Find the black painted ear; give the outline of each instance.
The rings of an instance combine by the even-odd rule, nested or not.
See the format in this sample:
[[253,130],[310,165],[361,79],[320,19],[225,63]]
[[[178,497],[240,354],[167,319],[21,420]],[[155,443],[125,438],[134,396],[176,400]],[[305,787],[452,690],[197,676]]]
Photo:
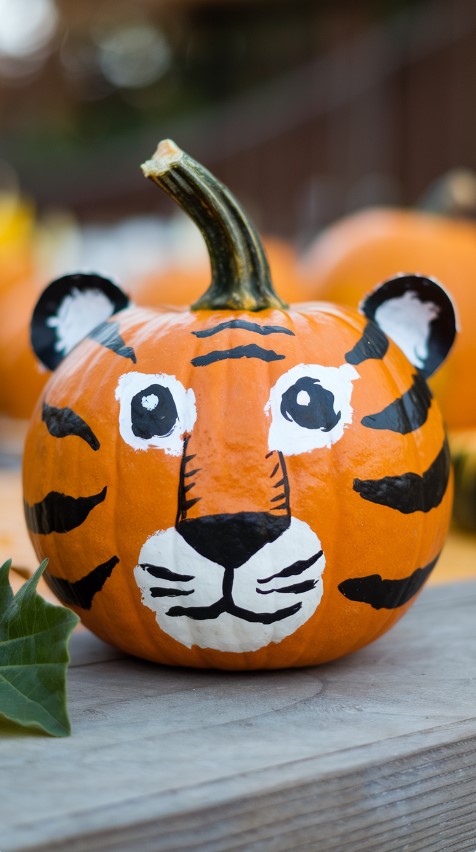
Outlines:
[[33,313],[30,330],[32,347],[40,361],[50,370],[54,370],[63,359],[79,342],[85,338],[98,326],[118,311],[128,306],[129,298],[120,288],[108,279],[96,274],[78,274],[67,275],[55,280],[44,290],[37,303]]
[[410,361],[425,378],[431,376],[440,366],[452,348],[456,336],[457,324],[455,310],[452,301],[446,292],[436,280],[418,275],[400,275],[384,282],[366,296],[359,306],[362,313],[377,324],[387,336],[397,343]]

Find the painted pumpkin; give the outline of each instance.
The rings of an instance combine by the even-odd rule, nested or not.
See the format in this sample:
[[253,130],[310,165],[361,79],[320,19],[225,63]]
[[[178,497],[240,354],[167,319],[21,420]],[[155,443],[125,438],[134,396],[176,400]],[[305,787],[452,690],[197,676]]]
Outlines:
[[32,341],[39,358],[54,372],[31,422],[24,455],[25,517],[39,558],[49,556],[48,581],[60,599],[79,613],[85,624],[102,638],[135,655],[168,664],[244,669],[302,666],[324,662],[353,651],[380,636],[405,612],[437,561],[449,522],[453,486],[443,422],[425,381],[446,357],[455,336],[455,316],[448,296],[436,282],[413,275],[390,280],[368,295],[361,312],[321,302],[288,309],[274,292],[260,239],[234,198],[208,172],[167,140],[144,167],[144,173],[182,205],[202,229],[211,255],[212,285],[191,309],[151,310],[132,306],[123,292],[109,281],[93,275],[71,275],[53,282],[40,299],[32,320]]
[[356,307],[372,284],[402,272],[414,270],[433,276],[444,282],[455,298],[461,326],[461,331],[451,356],[444,368],[431,383],[449,429],[467,429],[476,426],[476,394],[471,391],[476,365],[476,294],[475,279],[476,257],[476,224],[469,219],[435,214],[426,210],[389,208],[370,208],[347,216],[324,230],[309,248],[302,262],[303,277],[307,279],[308,297],[327,299]]

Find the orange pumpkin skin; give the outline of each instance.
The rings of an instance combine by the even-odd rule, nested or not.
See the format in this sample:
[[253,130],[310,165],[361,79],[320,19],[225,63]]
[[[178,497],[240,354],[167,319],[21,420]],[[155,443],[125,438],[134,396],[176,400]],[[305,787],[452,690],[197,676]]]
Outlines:
[[[441,415],[433,403],[424,426],[406,435],[370,430],[361,424],[363,417],[383,408],[411,386],[414,369],[393,342],[383,360],[367,360],[353,368],[344,357],[361,338],[366,320],[353,310],[318,303],[296,311],[267,310],[259,312],[189,311],[157,312],[131,307],[116,315],[124,343],[135,351],[136,364],[89,339],[79,344],[55,371],[33,416],[25,447],[24,498],[30,506],[43,500],[47,492],[59,492],[76,498],[99,494],[107,487],[106,497],[91,510],[84,522],[69,532],[33,533],[32,538],[39,559],[49,558],[50,573],[74,583],[116,555],[119,560],[88,608],[74,607],[91,630],[129,653],[167,664],[243,669],[301,666],[325,662],[362,647],[390,628],[412,602],[389,610],[346,598],[338,586],[352,578],[379,575],[386,581],[399,580],[432,563],[442,548],[451,510],[451,479],[441,503],[430,511],[406,514],[365,500],[354,488],[355,479],[366,480],[427,470],[440,452],[445,439]],[[280,462],[279,452],[270,450],[270,390],[281,376],[302,363],[342,369],[352,385],[352,419],[334,445],[285,456],[291,515],[316,533],[325,556],[322,600],[306,621],[287,636],[280,638],[281,622],[266,627],[230,619],[233,652],[195,645],[193,629],[202,630],[203,622],[191,622],[189,647],[166,633],[144,602],[133,572],[145,542],[159,530],[170,530],[176,523],[184,453],[168,454],[160,448],[134,449],[120,436],[117,391],[122,377],[136,373],[174,376],[196,396],[196,415],[185,453],[193,470],[191,495],[200,498],[187,513],[192,518],[223,513],[268,511],[281,490],[271,473]],[[47,430],[42,414],[44,401],[48,406],[73,409],[88,425],[101,445],[97,451],[75,434],[57,439]],[[204,364],[195,360],[215,351],[257,344],[284,357],[269,362],[250,357]],[[207,338],[196,334],[231,319],[290,330],[261,337],[246,328],[226,328]],[[207,621],[212,646],[214,630],[222,630],[219,619]],[[264,645],[249,651],[250,634]],[[270,608],[263,594],[254,608]],[[187,573],[187,564],[179,564],[174,570]],[[264,576],[275,573],[270,560]]]
[[443,282],[456,301],[460,323],[460,332],[449,360],[430,383],[435,392],[448,428],[453,429],[472,428],[476,423],[476,394],[467,392],[472,387],[476,363],[476,289],[474,282],[476,263],[476,229],[474,223],[463,218],[453,219],[425,212],[387,208],[373,208],[349,215],[325,230],[313,243],[303,259],[303,276],[307,281],[308,298],[320,298],[356,306],[373,283],[410,270],[434,277]]

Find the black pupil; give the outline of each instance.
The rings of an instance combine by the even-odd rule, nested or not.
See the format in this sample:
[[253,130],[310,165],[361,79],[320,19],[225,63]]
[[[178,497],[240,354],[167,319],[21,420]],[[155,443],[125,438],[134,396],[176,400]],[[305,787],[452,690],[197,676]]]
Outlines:
[[318,380],[310,377],[302,377],[283,394],[281,402],[281,413],[289,421],[293,421],[301,427],[309,429],[319,429],[324,432],[330,431],[340,420],[341,412],[335,412],[334,405],[335,401],[332,392],[322,387]]
[[158,384],[153,384],[140,391],[131,400],[131,424],[134,435],[140,438],[149,439],[155,436],[166,437],[171,433],[178,417],[176,406],[171,392],[168,388]]

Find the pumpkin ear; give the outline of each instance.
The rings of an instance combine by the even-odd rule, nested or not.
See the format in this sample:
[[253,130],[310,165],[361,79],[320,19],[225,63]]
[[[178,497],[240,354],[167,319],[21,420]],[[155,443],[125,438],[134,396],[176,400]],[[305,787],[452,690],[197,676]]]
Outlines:
[[402,350],[409,360],[425,378],[431,376],[443,362],[453,346],[457,329],[457,321],[454,305],[448,294],[436,280],[422,276],[402,274],[386,281],[376,288],[364,298],[359,307],[362,313],[377,324]]
[[128,306],[129,298],[120,288],[108,279],[96,274],[83,274],[79,273],[64,276],[55,280],[47,286],[40,297],[33,312],[30,332],[32,347],[39,360],[50,370],[54,370],[69,352],[98,326],[118,311]]

